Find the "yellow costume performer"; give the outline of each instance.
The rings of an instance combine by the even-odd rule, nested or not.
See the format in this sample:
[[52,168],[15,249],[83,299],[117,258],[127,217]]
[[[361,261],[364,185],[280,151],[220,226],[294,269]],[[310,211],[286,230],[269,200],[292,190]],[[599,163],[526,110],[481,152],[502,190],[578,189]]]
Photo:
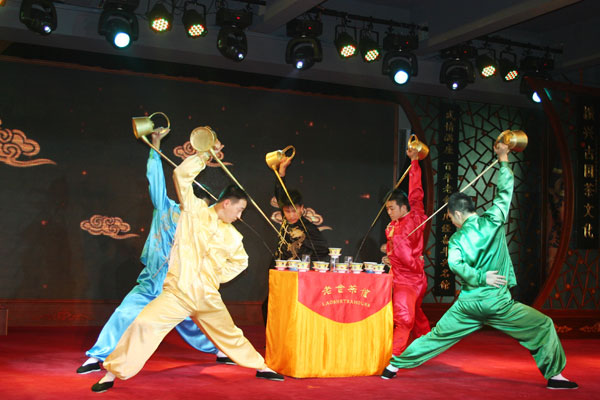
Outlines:
[[[222,300],[218,290],[220,284],[230,281],[248,267],[248,257],[242,242],[242,236],[231,223],[237,219],[247,204],[245,198],[233,203],[221,198],[214,206],[208,207],[205,202],[194,196],[192,186],[194,178],[206,167],[206,156],[194,155],[186,159],[174,171],[174,179],[181,206],[181,212],[169,261],[169,268],[162,293],[154,300],[148,304],[125,332],[114,350],[106,359],[103,365],[106,370],[121,379],[127,379],[137,374],[168,332],[189,315],[212,342],[238,365],[261,370],[267,369],[263,358],[243,335],[242,331],[236,327]],[[283,376],[270,372],[258,372],[257,377],[275,380],[283,380]],[[111,382],[102,383],[104,379],[92,387],[93,391],[103,391],[113,386]],[[235,207],[237,203],[238,210],[227,211],[227,207]]]

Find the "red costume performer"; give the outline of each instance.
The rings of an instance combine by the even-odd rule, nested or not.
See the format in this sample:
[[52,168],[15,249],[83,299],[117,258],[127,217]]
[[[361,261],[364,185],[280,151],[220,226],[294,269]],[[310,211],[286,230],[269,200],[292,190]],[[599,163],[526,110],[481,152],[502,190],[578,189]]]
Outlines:
[[389,216],[393,219],[386,228],[387,252],[393,275],[393,312],[394,318],[393,355],[399,356],[408,345],[409,337],[412,331],[413,339],[430,332],[430,324],[421,307],[422,301],[427,289],[427,277],[424,271],[423,246],[423,237],[424,225],[407,238],[410,233],[426,219],[423,202],[424,194],[421,181],[421,171],[418,160],[409,153],[412,159],[409,177],[409,187],[408,204],[410,208],[406,207],[406,198],[404,194],[397,196],[392,195],[386,204]]

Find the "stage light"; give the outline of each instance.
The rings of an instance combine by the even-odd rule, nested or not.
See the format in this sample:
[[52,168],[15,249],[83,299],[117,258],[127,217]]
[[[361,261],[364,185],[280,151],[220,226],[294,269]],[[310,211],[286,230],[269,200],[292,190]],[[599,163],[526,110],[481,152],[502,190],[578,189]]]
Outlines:
[[455,59],[447,60],[442,64],[440,72],[440,83],[446,84],[449,89],[455,91],[461,90],[468,86],[469,83],[474,83],[475,79],[473,67],[471,62],[467,60]]
[[382,65],[382,74],[387,75],[398,85],[402,85],[407,84],[411,77],[418,75],[418,67],[417,58],[415,54],[411,52],[404,52],[399,50],[397,51],[390,51],[385,54]]
[[[371,30],[361,30],[359,48],[364,61],[369,63],[376,61],[380,58],[381,52],[378,42],[379,42],[379,33]],[[375,36],[375,38],[372,37]]]
[[0,7],[6,6],[5,5],[7,1],[8,0],[0,0]]
[[496,62],[493,57],[492,57],[487,54],[481,54],[476,57],[476,65],[479,73],[482,78],[489,78],[495,75],[497,71],[497,67]]
[[19,19],[30,30],[45,36],[51,34],[57,27],[57,19],[56,10],[51,0],[23,0],[21,4]]
[[138,5],[137,1],[124,2],[116,0],[110,1],[104,2],[104,7],[98,23],[98,33],[106,38],[107,41],[114,47],[118,49],[123,49],[128,47],[132,42],[137,40],[139,35],[139,28],[137,18],[133,12]]
[[387,75],[398,85],[406,84],[413,76],[417,76],[418,72],[417,56],[412,51],[418,49],[418,38],[415,34],[406,35],[394,34],[391,26],[383,40],[383,49],[385,53],[382,64],[382,74]]
[[288,42],[285,55],[285,60],[287,64],[292,64],[297,70],[306,70],[313,66],[315,62],[322,62],[322,49],[320,41],[316,38],[322,34],[322,22],[317,20],[301,19],[295,19],[287,23],[286,27],[287,35],[292,37]]
[[[184,11],[183,15],[182,20],[187,36],[193,38],[204,36],[208,33],[206,21],[206,10],[204,5],[191,2],[186,2],[184,6]],[[197,11],[193,9],[187,9],[188,4],[195,4],[203,8],[203,13],[201,14]]]
[[517,66],[516,59],[516,54],[506,51],[500,52],[500,58],[498,63],[500,76],[505,82],[509,82],[514,80],[519,77],[519,70]]
[[520,88],[520,93],[524,94],[530,100],[535,103],[541,103],[541,99],[538,93],[531,88],[530,86],[523,77],[521,81]]
[[247,38],[244,29],[252,24],[252,13],[248,10],[236,10],[221,8],[216,12],[216,24],[221,26],[217,40],[217,47],[220,53],[227,58],[237,62],[244,60],[247,55],[248,49]]
[[341,58],[345,59],[350,58],[357,55],[357,46],[355,38],[345,31],[346,28],[353,29],[356,37],[356,31],[354,27],[348,27],[344,24],[345,25],[337,25],[335,28],[335,37],[334,44],[336,48],[338,54]]
[[217,47],[223,56],[238,62],[244,60],[247,54],[248,49],[246,36],[243,30],[235,27],[222,27],[219,32],[217,40]]
[[319,62],[322,61],[322,51],[320,41],[314,38],[293,38],[288,43],[286,50],[286,63],[294,65],[296,69],[302,70],[306,70],[313,66],[315,62]]
[[[532,101],[536,103],[541,103],[541,98],[539,94],[531,88],[524,78],[527,76],[538,79],[549,80],[551,77],[550,72],[553,68],[554,62],[551,58],[544,57],[525,56],[521,61],[520,69],[523,75],[523,78],[520,87],[520,92],[528,97]],[[544,89],[546,95],[550,100],[551,98],[550,92],[546,89]]]
[[171,30],[172,26],[173,17],[162,3],[156,3],[147,16],[151,30],[158,33],[166,32]]

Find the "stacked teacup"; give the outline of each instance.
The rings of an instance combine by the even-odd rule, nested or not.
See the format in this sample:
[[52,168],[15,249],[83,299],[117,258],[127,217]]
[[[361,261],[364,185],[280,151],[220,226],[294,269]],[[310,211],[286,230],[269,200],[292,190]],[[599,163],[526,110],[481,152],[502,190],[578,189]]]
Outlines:
[[286,269],[287,267],[287,260],[283,260],[279,259],[277,260],[275,260],[276,265],[275,266],[276,269],[280,271],[282,271]]
[[336,266],[338,262],[338,260],[341,255],[341,248],[329,248],[330,263],[329,263],[331,271],[336,272]]

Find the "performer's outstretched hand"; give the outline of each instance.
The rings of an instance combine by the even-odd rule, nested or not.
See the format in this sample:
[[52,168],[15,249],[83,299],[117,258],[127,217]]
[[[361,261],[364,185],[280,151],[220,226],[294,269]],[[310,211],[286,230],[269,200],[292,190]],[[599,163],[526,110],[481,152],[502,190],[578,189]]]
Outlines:
[[151,133],[152,143],[156,148],[160,148],[160,144],[162,139],[170,132],[170,128],[168,128],[160,127],[156,129]]
[[506,276],[498,275],[498,271],[489,271],[487,272],[486,273],[486,284],[492,286],[499,288],[499,287],[503,286],[507,283],[505,277]]
[[215,154],[220,152],[224,147],[224,145],[217,139],[214,144],[212,148]]
[[286,173],[287,168],[291,163],[292,159],[291,157],[283,156],[281,163],[280,161],[278,172],[281,177],[284,177]]
[[508,154],[510,151],[509,146],[501,142],[499,142],[495,144],[494,149],[494,150],[497,155],[500,162],[507,162],[508,160]]
[[419,152],[415,149],[411,148],[407,148],[406,152],[407,156],[412,160],[410,161],[417,160],[418,160],[418,156]]

